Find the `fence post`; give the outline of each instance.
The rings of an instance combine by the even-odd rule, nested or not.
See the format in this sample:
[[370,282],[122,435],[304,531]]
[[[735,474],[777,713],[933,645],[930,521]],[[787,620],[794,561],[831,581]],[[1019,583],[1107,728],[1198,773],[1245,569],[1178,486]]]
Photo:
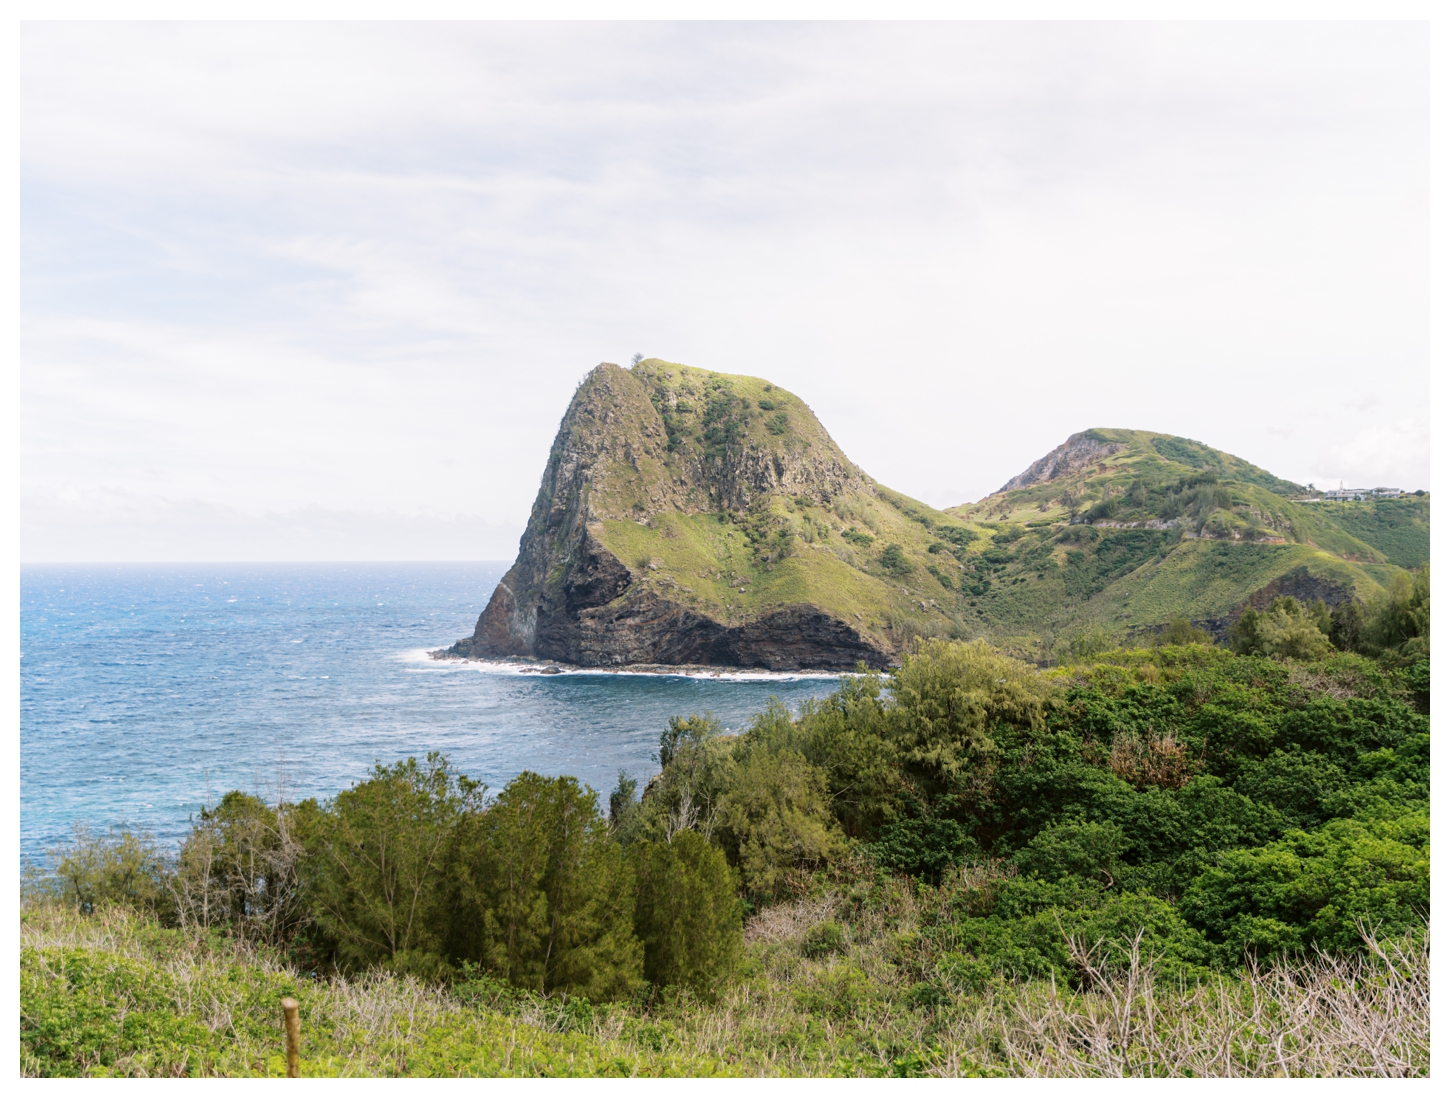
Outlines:
[[299,1078],[300,1042],[300,1023],[298,1013],[299,1004],[294,998],[287,997],[282,999],[281,1004],[283,1010],[286,1041],[286,1062],[288,1078]]

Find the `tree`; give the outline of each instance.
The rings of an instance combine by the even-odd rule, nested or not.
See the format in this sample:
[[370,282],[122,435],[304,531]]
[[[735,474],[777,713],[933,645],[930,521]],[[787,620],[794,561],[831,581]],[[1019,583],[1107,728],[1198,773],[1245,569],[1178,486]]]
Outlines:
[[1229,644],[1232,651],[1240,655],[1261,654],[1260,639],[1258,626],[1259,614],[1256,610],[1250,608],[1245,610],[1229,630]]
[[1365,627],[1363,609],[1358,601],[1350,600],[1335,607],[1331,613],[1329,634],[1330,640],[1336,649],[1345,652],[1359,652],[1363,650]]
[[145,910],[155,910],[163,901],[167,867],[163,854],[149,832],[134,830],[124,825],[112,826],[105,834],[98,834],[83,823],[75,823],[69,845],[48,851],[55,864],[54,875],[46,881],[38,869],[31,873],[26,890],[57,895],[62,902],[87,914],[106,904],[122,904]]
[[1394,575],[1385,594],[1374,604],[1367,632],[1370,646],[1374,652],[1392,661],[1409,663],[1429,658],[1430,615],[1430,584],[1429,567],[1427,563],[1411,575],[1402,572]]
[[635,931],[643,945],[643,975],[657,986],[674,985],[688,987],[700,997],[712,1000],[732,973],[743,949],[740,903],[737,898],[735,877],[722,851],[694,832],[681,832],[668,843],[640,842],[629,850],[636,874]]
[[1330,650],[1328,631],[1333,626],[1329,613],[1317,614],[1317,608],[1306,611],[1297,600],[1290,596],[1280,596],[1264,611],[1246,610],[1230,631],[1230,647],[1238,654],[1311,660],[1323,658]]
[[449,910],[449,861],[455,830],[465,814],[476,809],[483,793],[480,785],[452,771],[446,757],[433,751],[421,766],[414,757],[390,767],[376,765],[370,778],[339,794],[321,816],[310,846],[314,851],[309,884],[315,921],[332,940],[343,967],[364,968],[374,965],[435,976],[447,965],[443,953]]
[[633,930],[634,884],[630,866],[598,810],[596,795],[571,777],[549,778],[523,771],[484,812],[470,817],[460,838],[458,872],[461,922],[455,933],[456,950],[512,985],[545,994],[561,993],[602,1000],[626,995],[639,981],[642,952]]
[[639,783],[624,770],[619,769],[616,789],[609,794],[609,823],[618,832],[624,829],[637,810],[638,804],[635,795]]
[[659,759],[663,768],[656,782],[652,781],[648,796],[641,802],[636,835],[658,841],[667,841],[678,832],[698,828],[707,840],[711,838],[719,821],[722,794],[735,767],[733,755],[734,738],[724,736],[721,724],[709,712],[685,717],[672,717],[660,740]]
[[1046,701],[1051,689],[1046,679],[1028,665],[1001,655],[981,640],[968,643],[934,640],[919,642],[889,679],[895,703],[890,712],[890,727],[906,769],[930,789],[974,785],[988,778],[997,752],[992,730],[1000,724],[1022,729],[1042,727]]

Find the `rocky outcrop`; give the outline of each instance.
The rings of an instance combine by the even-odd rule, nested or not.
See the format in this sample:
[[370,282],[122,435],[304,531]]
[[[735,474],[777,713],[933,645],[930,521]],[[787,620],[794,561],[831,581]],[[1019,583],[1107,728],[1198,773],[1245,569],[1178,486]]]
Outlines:
[[[717,388],[690,390],[691,404],[679,392],[691,379],[649,362],[629,372],[606,362],[592,371],[576,392],[555,439],[517,559],[494,592],[473,633],[446,650],[447,655],[470,658],[527,657],[591,667],[616,667],[640,664],[690,664],[787,669],[850,669],[862,660],[875,667],[885,667],[891,655],[848,623],[808,604],[774,607],[750,620],[727,623],[664,596],[647,585],[602,542],[603,523],[610,519],[643,522],[662,512],[692,513],[743,510],[761,497],[779,491],[825,503],[842,491],[866,489],[868,481],[841,453],[805,406],[776,389],[792,431],[758,437],[720,427],[733,399],[743,423],[762,414]],[[681,445],[675,408],[715,400],[698,435],[709,444]]]
[[1124,444],[1102,440],[1094,436],[1093,432],[1082,432],[1071,436],[1066,442],[1053,450],[1003,485],[999,493],[1027,487],[1065,476],[1071,476],[1099,463],[1125,448]]
[[1289,596],[1306,605],[1322,599],[1331,608],[1353,599],[1355,594],[1350,588],[1329,578],[1312,574],[1307,567],[1302,566],[1276,578],[1252,594],[1227,614],[1220,617],[1195,620],[1191,624],[1208,632],[1216,643],[1225,643],[1234,624],[1250,609],[1261,611],[1268,609],[1276,598]]

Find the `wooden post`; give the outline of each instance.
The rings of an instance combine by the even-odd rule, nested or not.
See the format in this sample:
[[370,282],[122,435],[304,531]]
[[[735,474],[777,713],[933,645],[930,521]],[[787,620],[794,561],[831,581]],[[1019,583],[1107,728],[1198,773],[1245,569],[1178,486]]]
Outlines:
[[298,1013],[299,1004],[295,999],[288,997],[282,1000],[281,1005],[283,1010],[286,1042],[286,1062],[288,1078],[299,1078],[300,1044],[300,1023]]

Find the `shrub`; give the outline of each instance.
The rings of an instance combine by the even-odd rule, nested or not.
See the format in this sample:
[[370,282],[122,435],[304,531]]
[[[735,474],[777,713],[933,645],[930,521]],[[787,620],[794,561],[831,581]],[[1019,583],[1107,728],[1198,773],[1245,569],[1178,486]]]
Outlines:
[[1129,845],[1121,827],[1114,823],[1087,822],[1076,824],[1060,824],[1043,829],[1018,854],[1015,861],[1023,871],[1054,881],[1064,877],[1077,877],[1111,887],[1120,871],[1121,859]]
[[889,679],[895,702],[889,713],[889,727],[906,768],[930,787],[941,787],[983,777],[996,750],[992,732],[997,725],[1021,728],[1041,726],[1050,686],[1032,667],[994,652],[983,640],[966,643],[932,640],[919,642]]
[[1359,652],[1363,650],[1365,639],[1365,624],[1363,610],[1358,602],[1350,600],[1335,607],[1331,613],[1331,620],[1329,638],[1334,647],[1343,652]]
[[149,832],[134,830],[124,825],[114,826],[100,834],[83,823],[76,823],[70,843],[48,852],[55,867],[49,877],[36,867],[27,867],[26,891],[33,896],[55,898],[88,914],[106,904],[122,904],[141,910],[154,911],[165,904],[168,869],[164,855]]
[[1130,965],[1135,943],[1142,952],[1155,957],[1163,975],[1194,977],[1207,975],[1212,954],[1200,933],[1186,923],[1174,905],[1145,892],[1110,895],[1081,906],[1049,906],[1035,913],[1009,918],[998,915],[964,918],[955,925],[956,939],[960,951],[978,957],[989,970],[1019,979],[1052,977],[1067,984],[1081,984],[1086,975],[1080,958],[1089,954],[1099,969],[1112,971]]
[[1284,596],[1275,599],[1266,611],[1246,610],[1230,631],[1230,647],[1239,654],[1310,660],[1324,658],[1330,651],[1328,632],[1332,625],[1328,613],[1316,616],[1313,611],[1307,612],[1293,597]]
[[634,929],[643,946],[643,975],[657,986],[675,985],[687,987],[702,999],[713,1000],[733,973],[743,948],[740,904],[736,896],[736,879],[722,851],[694,832],[685,831],[666,843],[640,842],[629,849],[636,880]]
[[832,920],[827,920],[813,926],[807,931],[802,944],[802,952],[808,957],[820,957],[832,954],[845,952],[847,948],[845,933],[840,924]]
[[905,554],[901,545],[896,543],[890,543],[882,551],[879,558],[882,567],[891,574],[900,576],[908,574],[913,570],[913,566]]
[[883,867],[906,873],[934,884],[940,881],[947,869],[962,862],[977,849],[975,842],[962,824],[950,818],[913,814],[901,816],[882,828],[876,840],[867,847],[874,860]]
[[1422,811],[1384,820],[1335,819],[1313,832],[1290,831],[1283,840],[1257,848],[1226,851],[1194,881],[1182,900],[1185,914],[1219,943],[1229,964],[1249,953],[1269,953],[1315,945],[1335,952],[1362,949],[1361,926],[1378,934],[1397,934],[1420,927],[1429,910],[1428,812]]
[[1430,613],[1429,565],[1425,564],[1412,575],[1397,573],[1393,578],[1386,593],[1373,607],[1367,632],[1370,649],[1390,661],[1406,664],[1429,658]]
[[1207,632],[1194,626],[1185,618],[1180,617],[1176,619],[1158,634],[1153,643],[1158,646],[1201,644],[1205,645],[1213,643]]
[[233,790],[213,809],[204,809],[181,847],[171,888],[178,918],[183,925],[226,926],[243,937],[279,944],[291,936],[306,918],[299,876],[304,852],[304,837],[310,823],[315,828],[319,810],[312,800],[298,806],[270,807],[258,797]]

